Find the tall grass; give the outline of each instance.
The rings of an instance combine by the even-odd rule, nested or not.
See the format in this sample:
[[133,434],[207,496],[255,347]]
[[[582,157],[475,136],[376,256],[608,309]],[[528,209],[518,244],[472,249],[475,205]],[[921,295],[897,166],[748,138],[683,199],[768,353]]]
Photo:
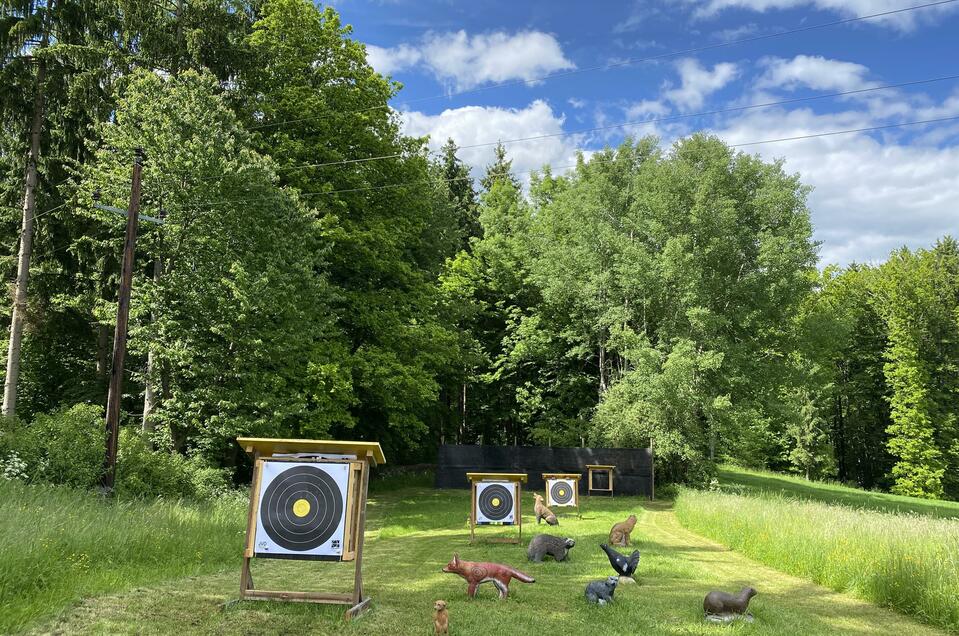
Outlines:
[[241,549],[246,503],[245,497],[203,504],[156,501],[106,502],[94,494],[62,487],[31,485],[0,479],[0,634],[17,631],[36,619],[56,612],[84,596],[125,589],[163,579],[212,571],[227,565],[236,565]]
[[866,600],[892,608],[950,630],[959,630],[959,521],[911,514],[889,514],[776,496],[758,497],[683,489],[676,503],[676,514],[684,526],[777,569],[806,578],[838,591],[850,592]]
[[800,477],[759,470],[751,470],[727,465],[720,467],[718,474],[721,490],[740,494],[780,494],[784,496],[822,501],[828,503],[838,503],[858,508],[865,508],[886,512],[914,513],[942,517],[959,517],[959,502],[922,499],[854,488],[835,483],[807,480]]

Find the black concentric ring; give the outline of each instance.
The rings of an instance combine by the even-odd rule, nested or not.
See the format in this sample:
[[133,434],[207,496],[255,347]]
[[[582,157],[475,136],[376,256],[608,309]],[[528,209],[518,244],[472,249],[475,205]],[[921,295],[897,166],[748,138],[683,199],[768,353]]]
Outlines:
[[500,484],[490,484],[484,488],[478,499],[478,505],[479,509],[486,518],[492,521],[498,521],[504,519],[513,511],[514,503],[513,492],[505,486]]
[[[317,467],[300,465],[286,470],[278,474],[265,490],[260,502],[260,521],[265,532],[278,546],[291,551],[306,551],[317,548],[329,540],[336,531],[343,515],[343,498],[340,488],[330,475]],[[294,512],[294,505],[301,499],[310,505],[302,517]],[[299,509],[301,513],[304,507],[302,503]]]
[[550,497],[555,504],[564,505],[572,502],[574,494],[570,482],[564,480],[562,481],[553,481],[550,490]]

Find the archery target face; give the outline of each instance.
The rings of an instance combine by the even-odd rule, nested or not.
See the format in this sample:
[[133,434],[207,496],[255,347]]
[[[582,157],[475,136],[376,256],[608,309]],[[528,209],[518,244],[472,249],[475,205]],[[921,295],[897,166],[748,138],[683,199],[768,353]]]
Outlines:
[[340,558],[343,552],[346,502],[349,474],[349,464],[275,462],[265,461],[262,467],[255,539],[255,555],[263,557],[278,556],[310,558]]
[[501,482],[481,482],[476,485],[476,519],[479,524],[499,523],[506,524],[512,524],[515,520],[515,506],[516,486],[514,482],[505,481]]
[[559,507],[576,505],[576,484],[574,480],[566,479],[549,479],[547,482],[548,501],[546,505]]

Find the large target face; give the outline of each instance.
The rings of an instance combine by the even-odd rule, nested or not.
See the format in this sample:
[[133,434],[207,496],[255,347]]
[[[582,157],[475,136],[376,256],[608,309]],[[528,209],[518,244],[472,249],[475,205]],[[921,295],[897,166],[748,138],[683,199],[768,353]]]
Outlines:
[[549,505],[558,506],[575,506],[575,484],[573,480],[567,480],[549,480],[548,492],[549,494]]
[[265,462],[262,471],[256,538],[256,552],[258,556],[280,556],[302,555],[306,557],[336,557],[342,555],[349,464],[315,464],[280,462]]
[[512,524],[515,519],[515,484],[511,482],[484,482],[477,484],[476,511],[476,518],[478,523],[495,523]]

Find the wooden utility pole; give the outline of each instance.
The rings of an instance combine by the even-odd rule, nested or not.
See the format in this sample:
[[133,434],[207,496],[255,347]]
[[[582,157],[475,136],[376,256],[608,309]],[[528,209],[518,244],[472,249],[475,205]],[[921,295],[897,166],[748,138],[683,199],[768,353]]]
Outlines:
[[113,360],[109,388],[105,423],[106,451],[101,484],[104,490],[111,491],[114,485],[120,410],[130,302],[134,262],[134,253],[139,215],[142,164],[144,157],[143,150],[138,148],[135,152],[130,202],[127,213],[127,221],[121,272],[121,276],[114,344]]

